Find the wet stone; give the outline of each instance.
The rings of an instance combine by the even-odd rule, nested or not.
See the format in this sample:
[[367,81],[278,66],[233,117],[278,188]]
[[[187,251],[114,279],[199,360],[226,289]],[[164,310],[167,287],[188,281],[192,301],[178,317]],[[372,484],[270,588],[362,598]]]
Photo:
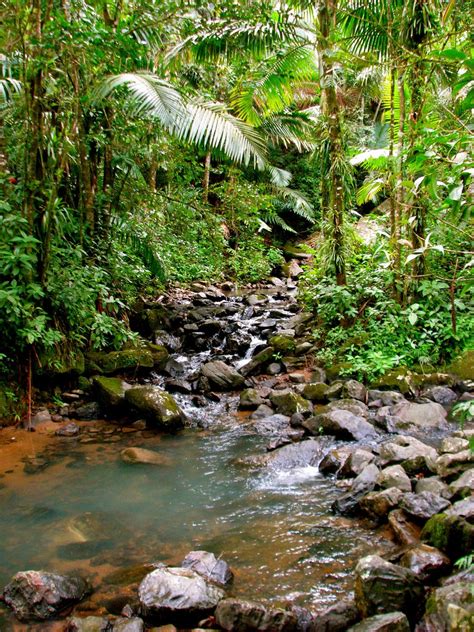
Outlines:
[[215,615],[217,624],[223,629],[230,632],[240,632],[254,630],[258,630],[261,632],[293,632],[296,628],[297,617],[293,612],[267,606],[257,602],[235,599],[224,599],[218,604]]
[[387,614],[377,615],[363,620],[363,621],[348,629],[347,632],[410,632],[410,627],[409,622],[405,614],[401,612],[392,612]]
[[419,521],[426,521],[432,516],[445,510],[450,506],[450,502],[446,499],[429,491],[425,491],[420,493],[406,493],[400,503],[401,506],[408,515],[412,518]]
[[400,561],[401,565],[411,570],[424,582],[434,582],[440,577],[447,574],[451,567],[451,561],[447,556],[437,549],[427,545],[419,544],[404,553]]
[[189,568],[205,578],[223,586],[231,582],[233,578],[233,574],[228,564],[222,559],[216,558],[214,554],[206,551],[191,551],[185,558],[182,563],[183,568]]

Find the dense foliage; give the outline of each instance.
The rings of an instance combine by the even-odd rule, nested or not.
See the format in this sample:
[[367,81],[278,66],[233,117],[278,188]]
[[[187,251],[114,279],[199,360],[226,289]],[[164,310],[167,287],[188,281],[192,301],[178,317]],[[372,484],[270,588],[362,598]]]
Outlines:
[[[79,0],[3,0],[0,44],[1,200],[0,213],[0,356],[2,373],[9,374],[18,361],[43,364],[81,348],[118,348],[137,337],[128,328],[128,315],[138,296],[157,294],[167,283],[234,278],[240,282],[257,281],[270,275],[283,262],[280,245],[289,238],[316,233],[310,241],[314,258],[303,279],[303,300],[316,313],[319,360],[346,363],[347,370],[369,378],[400,364],[425,366],[442,362],[472,343],[472,246],[470,240],[472,205],[472,120],[474,71],[467,14],[462,4],[444,0],[385,1],[381,0],[260,1],[214,2]],[[370,215],[371,238],[362,240],[360,217]]]

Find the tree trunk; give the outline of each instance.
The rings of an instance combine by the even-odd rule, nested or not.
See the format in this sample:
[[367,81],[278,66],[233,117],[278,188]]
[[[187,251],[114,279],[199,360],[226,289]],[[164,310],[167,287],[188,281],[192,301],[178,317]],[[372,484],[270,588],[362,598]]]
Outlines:
[[206,204],[208,201],[209,185],[210,179],[211,157],[211,153],[209,150],[206,154],[204,166],[204,172],[202,184],[203,188],[203,200]]
[[337,0],[321,0],[319,7],[319,23],[318,52],[320,57],[322,74],[320,78],[322,97],[322,111],[327,121],[329,146],[328,150],[329,166],[329,172],[321,174],[323,178],[328,177],[328,218],[330,226],[333,251],[334,266],[337,285],[346,285],[346,267],[344,247],[344,232],[343,228],[345,204],[345,198],[343,174],[344,153],[342,137],[341,114],[337,98],[334,76],[334,65],[331,47],[331,34],[335,29],[336,24]]

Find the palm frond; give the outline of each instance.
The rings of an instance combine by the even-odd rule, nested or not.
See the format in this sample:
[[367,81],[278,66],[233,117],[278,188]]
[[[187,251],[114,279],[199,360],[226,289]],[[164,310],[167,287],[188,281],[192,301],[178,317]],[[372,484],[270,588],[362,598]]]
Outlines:
[[165,282],[167,277],[164,265],[159,255],[153,247],[145,234],[138,234],[130,223],[118,217],[111,217],[111,226],[114,230],[117,241],[129,247],[134,255],[140,259],[150,272],[154,276],[162,282]]
[[124,73],[106,78],[97,89],[94,95],[94,100],[98,101],[108,97],[114,90],[125,86],[132,98],[134,115],[150,115],[159,119],[160,123],[169,130],[175,126],[177,119],[185,117],[186,107],[183,99],[177,90],[167,82],[152,73]]
[[222,56],[231,59],[241,56],[244,49],[246,55],[260,59],[272,52],[276,45],[283,43],[297,43],[308,42],[311,38],[311,31],[301,24],[295,21],[271,21],[264,23],[246,23],[241,21],[227,22],[217,20],[210,23],[208,30],[188,37],[172,49],[165,58],[168,62],[190,48],[196,60],[202,62],[213,61]]
[[302,192],[287,187],[283,187],[275,187],[275,193],[285,200],[291,203],[290,211],[299,216],[305,219],[309,222],[314,222],[314,209],[309,201]]
[[22,90],[22,83],[18,80],[11,78],[2,78],[0,81],[0,101],[7,102],[11,101],[14,95],[20,93]]
[[270,116],[262,121],[258,128],[273,146],[282,146],[286,148],[293,146],[300,152],[305,151],[311,151],[315,148],[314,135],[314,125],[305,112],[291,112]]
[[377,196],[384,188],[385,184],[383,178],[374,178],[376,179],[371,179],[364,183],[358,190],[356,194],[356,203],[360,206],[370,201],[373,201]]

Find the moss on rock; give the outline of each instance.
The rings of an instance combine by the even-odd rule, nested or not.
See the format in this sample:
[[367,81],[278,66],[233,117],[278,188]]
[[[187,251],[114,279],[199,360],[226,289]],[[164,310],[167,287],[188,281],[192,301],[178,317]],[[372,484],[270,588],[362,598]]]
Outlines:
[[131,371],[132,372],[142,368],[153,368],[155,364],[152,352],[147,349],[139,348],[137,349],[126,349],[121,351],[107,352],[91,352],[87,354],[87,358],[89,365],[89,369],[94,368],[100,369],[95,373],[102,373],[106,375],[111,375],[115,373]]
[[467,521],[457,516],[449,516],[443,513],[432,516],[426,523],[421,533],[421,539],[449,555],[453,559],[457,559],[472,552],[474,548],[474,525],[469,524]]

